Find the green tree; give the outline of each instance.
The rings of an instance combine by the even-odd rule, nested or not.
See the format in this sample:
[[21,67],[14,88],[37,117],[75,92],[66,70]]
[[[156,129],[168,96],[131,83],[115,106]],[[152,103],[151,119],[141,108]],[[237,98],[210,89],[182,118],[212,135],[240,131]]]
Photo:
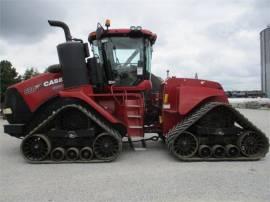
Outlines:
[[1,98],[1,103],[3,102],[7,88],[11,85],[21,81],[21,77],[16,70],[15,67],[12,66],[11,62],[10,62],[6,60],[2,60],[0,63],[0,73],[1,71],[0,77],[1,95],[0,100]]
[[37,75],[40,74],[38,70],[36,68],[30,67],[32,68],[27,68],[24,73],[23,76],[23,80],[26,80],[32,78],[32,77]]

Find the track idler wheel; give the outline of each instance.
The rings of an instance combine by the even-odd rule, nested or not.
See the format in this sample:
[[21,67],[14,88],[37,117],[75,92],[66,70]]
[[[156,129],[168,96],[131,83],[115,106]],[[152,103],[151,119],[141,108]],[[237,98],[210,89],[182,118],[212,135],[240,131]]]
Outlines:
[[252,131],[248,131],[242,134],[241,134],[238,140],[238,145],[240,149],[242,154],[248,157],[256,157],[263,156],[268,152],[269,146],[268,140],[267,137],[264,136],[256,133]]
[[64,159],[65,155],[65,149],[61,147],[56,147],[58,148],[53,149],[51,153],[51,160],[56,161],[60,161]]
[[111,161],[117,158],[122,149],[122,145],[121,138],[116,137],[116,136],[105,132],[98,135],[95,140],[93,146],[95,155],[98,159],[107,161]]
[[194,156],[197,151],[198,147],[198,141],[196,137],[191,133],[186,131],[174,138],[171,150],[175,156],[181,160],[185,160],[185,158],[189,158],[193,156]]
[[46,136],[39,134],[35,134],[37,135],[32,135],[26,136],[23,140],[21,144],[21,151],[23,155],[27,160],[34,161],[41,161],[45,159],[50,152],[51,148],[51,145],[49,140]]
[[240,153],[240,151],[238,147],[234,145],[230,144],[228,146],[227,144],[225,149],[226,151],[226,155],[229,157],[238,157]]
[[212,148],[212,152],[213,156],[217,158],[221,158],[225,156],[225,148],[221,145],[214,145]]
[[203,158],[207,158],[211,156],[212,152],[211,148],[207,145],[201,145],[199,148],[198,152],[199,156]]
[[72,147],[68,149],[67,148],[66,155],[66,159],[72,161],[77,160],[79,156],[79,150],[77,148],[73,147]]
[[83,147],[80,151],[80,155],[79,155],[81,160],[86,160],[84,161],[90,160],[92,159],[94,154],[93,153],[92,149],[89,147]]

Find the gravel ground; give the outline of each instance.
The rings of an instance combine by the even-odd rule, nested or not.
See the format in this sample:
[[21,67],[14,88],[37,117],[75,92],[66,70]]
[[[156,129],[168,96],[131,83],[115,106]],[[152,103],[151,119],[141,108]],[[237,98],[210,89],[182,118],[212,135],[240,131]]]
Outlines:
[[[126,147],[118,160],[112,163],[78,164],[46,164],[34,165],[26,163],[21,156],[19,152],[20,140],[11,137],[3,134],[3,129],[1,126],[0,143],[0,201],[72,201],[156,201],[209,201],[241,201],[245,202],[250,201],[263,201],[268,202],[270,198],[270,155],[260,161],[250,162],[178,162],[169,155],[165,147],[161,142],[149,143],[146,151],[133,151]],[[270,134],[270,110],[241,110],[244,114],[266,133]],[[1,120],[1,125],[5,122]]]

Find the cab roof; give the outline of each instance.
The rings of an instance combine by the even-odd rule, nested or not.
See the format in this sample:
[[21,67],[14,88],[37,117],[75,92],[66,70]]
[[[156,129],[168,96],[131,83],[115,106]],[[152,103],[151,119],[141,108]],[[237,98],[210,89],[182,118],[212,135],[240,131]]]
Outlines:
[[[156,34],[150,31],[145,29],[135,30],[128,29],[124,28],[125,29],[112,29],[104,30],[104,33],[103,33],[101,38],[113,36],[124,37],[135,37],[133,38],[140,37],[144,37],[149,39],[152,45],[153,44],[154,44],[156,40],[157,36]],[[91,32],[89,35],[88,39],[91,44],[96,38],[96,32]]]

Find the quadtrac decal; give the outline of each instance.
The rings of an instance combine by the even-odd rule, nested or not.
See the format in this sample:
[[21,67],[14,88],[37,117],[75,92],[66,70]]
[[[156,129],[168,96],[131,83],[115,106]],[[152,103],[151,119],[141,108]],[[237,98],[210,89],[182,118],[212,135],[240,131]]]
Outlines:
[[64,78],[61,77],[57,78],[45,81],[42,83],[40,83],[30,87],[28,87],[25,89],[24,90],[24,94],[26,95],[31,94],[38,91],[39,90],[43,88],[46,88],[52,86],[52,89],[55,90],[62,88],[63,79]]

